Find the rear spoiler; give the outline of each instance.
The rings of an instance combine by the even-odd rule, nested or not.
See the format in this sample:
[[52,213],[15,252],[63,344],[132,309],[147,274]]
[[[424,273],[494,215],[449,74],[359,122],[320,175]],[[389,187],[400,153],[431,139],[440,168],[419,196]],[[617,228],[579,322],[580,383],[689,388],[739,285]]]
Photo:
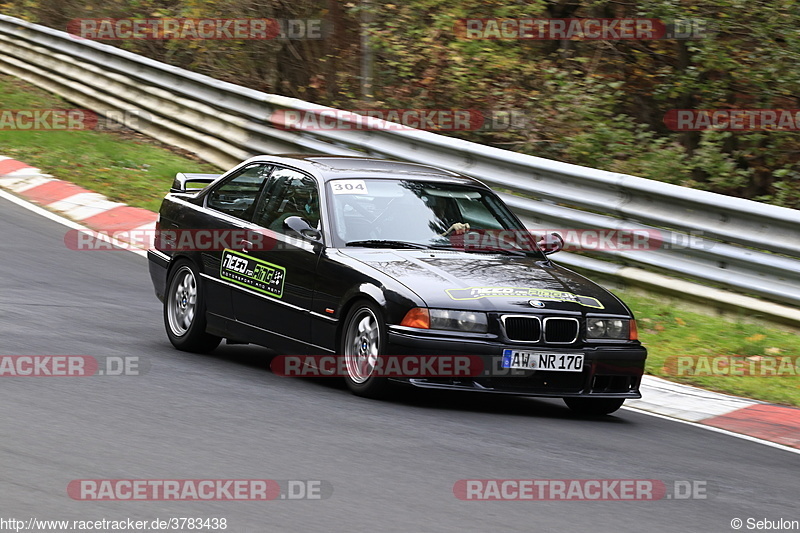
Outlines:
[[[221,174],[186,173],[185,173],[177,173],[170,190],[170,192],[177,193],[196,192],[201,190],[221,176]],[[203,185],[199,187],[187,187],[191,183]]]

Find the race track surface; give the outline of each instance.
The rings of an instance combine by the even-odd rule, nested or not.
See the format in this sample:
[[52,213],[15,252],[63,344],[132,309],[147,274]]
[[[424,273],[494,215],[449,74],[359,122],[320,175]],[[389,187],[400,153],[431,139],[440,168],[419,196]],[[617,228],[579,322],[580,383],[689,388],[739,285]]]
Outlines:
[[[173,349],[164,333],[160,304],[153,294],[145,258],[125,251],[72,251],[63,244],[66,228],[0,198],[0,355],[41,355],[138,356],[149,371],[141,376],[47,377],[0,377],[0,418],[3,430],[0,457],[0,518],[81,520],[189,517],[225,517],[230,532],[494,531],[685,532],[730,532],[732,518],[800,519],[797,495],[800,455],[679,423],[624,410],[602,420],[578,419],[560,401],[411,391],[403,401],[383,402],[356,398],[335,381],[282,378],[269,371],[269,351],[260,347],[223,345],[211,355],[190,355]],[[331,496],[322,500],[237,502],[140,501],[98,502],[73,500],[66,491],[69,482],[78,479],[239,479],[322,480],[334,488]],[[707,499],[640,501],[461,501],[453,495],[453,484],[462,479],[649,479],[706,483]]]

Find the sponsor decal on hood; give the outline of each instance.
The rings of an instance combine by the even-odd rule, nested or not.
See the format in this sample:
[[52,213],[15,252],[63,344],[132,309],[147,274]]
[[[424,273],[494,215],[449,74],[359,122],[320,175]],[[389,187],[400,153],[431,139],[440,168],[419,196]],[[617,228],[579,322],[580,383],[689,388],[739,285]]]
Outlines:
[[599,309],[604,309],[603,304],[597,299],[592,297],[579,295],[570,292],[547,289],[515,287],[469,287],[467,288],[457,288],[445,289],[445,291],[452,300],[460,301],[465,300],[475,300],[483,298],[509,297],[520,298],[533,298],[540,300],[568,302],[573,302],[583,306]]

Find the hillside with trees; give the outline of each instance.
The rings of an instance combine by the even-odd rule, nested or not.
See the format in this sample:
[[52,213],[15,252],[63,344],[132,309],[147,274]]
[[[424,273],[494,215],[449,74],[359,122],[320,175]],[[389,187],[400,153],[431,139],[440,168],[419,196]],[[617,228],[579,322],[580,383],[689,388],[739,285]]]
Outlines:
[[[516,2],[485,0],[412,0],[384,3],[376,1],[298,0],[291,2],[265,0],[8,0],[0,6],[0,12],[63,30],[74,18],[229,18],[324,19],[323,39],[300,39],[289,36],[268,40],[134,40],[106,42],[177,66],[257,89],[344,109],[400,108],[510,110],[525,120],[508,129],[452,132],[446,134],[525,153],[800,209],[800,127],[759,131],[672,131],[663,119],[673,110],[800,109],[800,10],[794,0],[651,0],[609,1],[577,0]],[[468,39],[459,29],[460,20],[484,18],[650,18],[702,29],[690,38],[583,40]]]

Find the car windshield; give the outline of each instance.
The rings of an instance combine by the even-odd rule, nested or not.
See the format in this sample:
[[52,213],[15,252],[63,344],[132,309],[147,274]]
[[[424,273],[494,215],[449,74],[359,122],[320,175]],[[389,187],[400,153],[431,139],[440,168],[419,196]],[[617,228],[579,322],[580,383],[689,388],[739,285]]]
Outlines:
[[523,228],[499,198],[485,189],[455,184],[399,179],[341,179],[328,182],[334,234],[341,246],[358,246],[400,248],[443,248],[479,252],[499,252],[513,254],[540,254],[531,235]]

